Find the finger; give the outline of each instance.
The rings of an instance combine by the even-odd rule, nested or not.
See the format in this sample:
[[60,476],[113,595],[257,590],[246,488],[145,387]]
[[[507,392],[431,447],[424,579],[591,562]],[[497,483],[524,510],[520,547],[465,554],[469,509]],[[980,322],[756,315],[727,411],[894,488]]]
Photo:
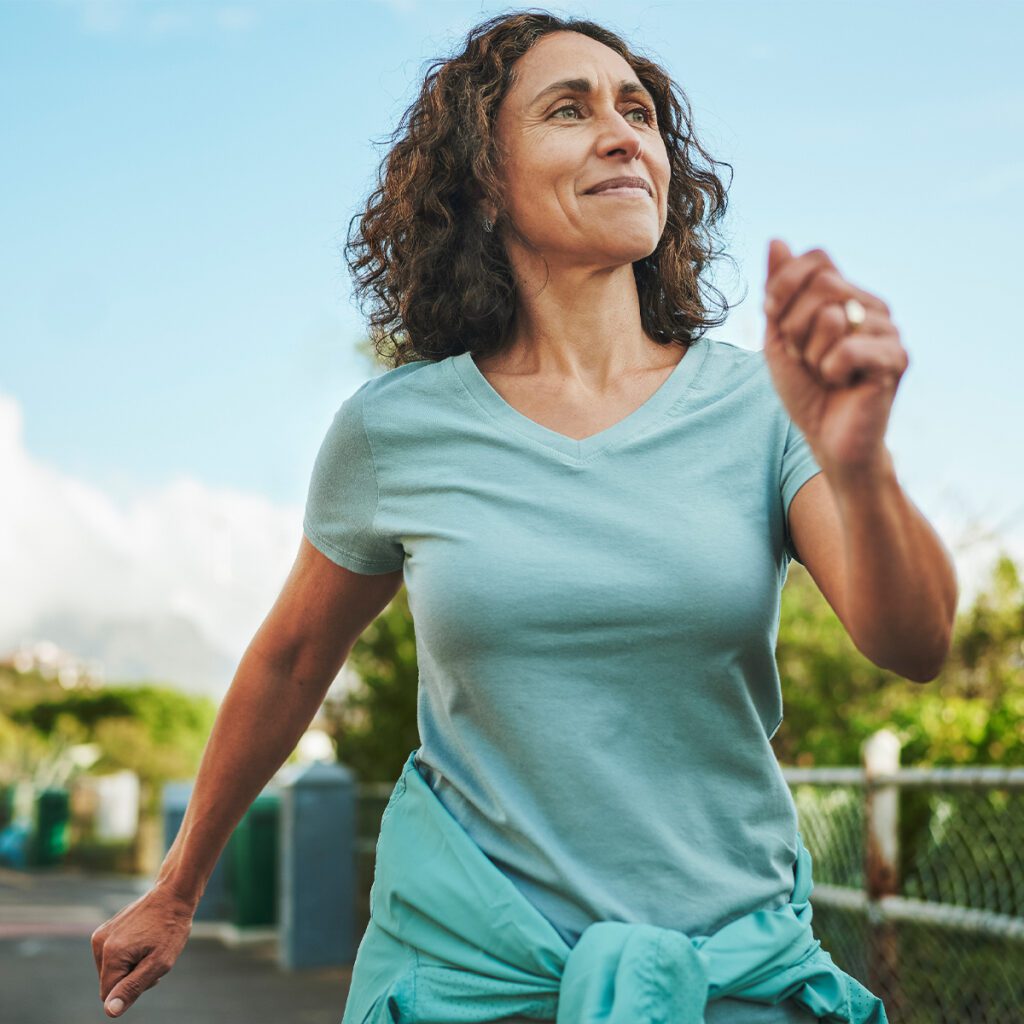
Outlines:
[[98,975],[102,975],[102,962],[104,938],[102,926],[93,932],[90,938],[91,947]]
[[102,972],[102,963],[105,944],[113,929],[114,922],[123,916],[128,907],[124,907],[96,928],[90,937],[90,943],[98,972]]
[[[146,991],[156,985],[160,978],[170,970],[171,965],[165,964],[155,952],[144,958],[132,972],[117,983],[104,1001],[104,1008],[109,1016],[120,1016]],[[118,1000],[122,1004],[118,1007]]]
[[801,351],[797,348],[779,332],[773,323],[769,321],[765,335],[764,349],[769,360],[783,358],[790,366],[792,371],[802,375],[808,382],[812,377],[809,367],[805,364]]
[[802,348],[808,343],[815,319],[823,306],[834,305],[843,313],[842,304],[852,297],[858,299],[868,312],[874,311],[877,319],[883,320],[889,316],[888,306],[880,298],[850,283],[831,267],[823,267],[814,272],[806,281],[803,288],[794,299],[785,313],[778,318],[781,330]]
[[[831,350],[854,332],[842,307],[835,303],[830,303],[819,310],[812,325],[811,335],[801,350],[802,358],[820,382],[832,387],[831,382],[821,370],[821,363]],[[856,333],[882,337],[895,331],[890,320],[871,310],[862,324],[856,327]]]
[[836,269],[827,253],[821,249],[813,249],[802,255],[794,257],[783,264],[781,268],[770,276],[765,286],[765,309],[766,315],[779,318],[785,313],[796,294],[804,285],[809,277],[818,270],[828,267]]
[[107,1001],[111,993],[119,983],[142,965],[154,952],[154,947],[148,945],[143,947],[117,948],[112,942],[108,942],[104,949],[101,967],[100,990],[101,1000]]
[[909,356],[892,329],[881,333],[869,333],[861,329],[854,333],[846,335],[830,348],[818,365],[818,371],[823,380],[835,387],[845,387],[869,379],[884,381],[895,388],[909,364]]
[[[817,307],[810,328],[810,333],[802,345],[794,344],[804,361],[820,381],[825,382],[820,370],[821,359],[849,332],[850,328],[845,312],[842,307],[834,302]],[[870,329],[866,319],[860,330]]]
[[792,345],[803,352],[809,341],[816,317],[824,307],[837,301],[836,281],[842,281],[828,265],[820,265],[813,268],[807,276],[803,278],[800,288],[795,294],[784,313],[777,317],[778,328]]
[[789,340],[801,353],[805,361],[816,371],[823,357],[843,336],[855,332],[881,334],[894,328],[889,318],[872,309],[866,310],[863,323],[855,327],[850,324],[844,307],[837,299],[814,308],[808,332],[803,338]]
[[791,251],[785,241],[772,238],[769,243],[769,247],[767,265],[767,279],[770,279],[781,267],[784,263],[793,258]]

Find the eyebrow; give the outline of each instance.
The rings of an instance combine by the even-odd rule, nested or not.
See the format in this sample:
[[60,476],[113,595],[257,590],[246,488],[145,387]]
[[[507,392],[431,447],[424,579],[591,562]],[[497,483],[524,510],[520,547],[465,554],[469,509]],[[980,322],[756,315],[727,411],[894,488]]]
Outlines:
[[[550,94],[558,92],[571,92],[583,94],[590,94],[593,90],[593,86],[590,80],[583,78],[571,78],[552,83],[538,93],[531,102],[531,107]],[[645,87],[640,83],[634,80],[621,80],[618,85],[618,96],[622,98],[638,94],[646,97],[653,102],[653,98]]]

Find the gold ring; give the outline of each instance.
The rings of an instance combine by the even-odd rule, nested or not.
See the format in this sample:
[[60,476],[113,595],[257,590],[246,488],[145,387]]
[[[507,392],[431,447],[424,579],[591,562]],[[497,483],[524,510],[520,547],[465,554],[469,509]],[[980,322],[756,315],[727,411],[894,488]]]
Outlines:
[[843,304],[848,326],[852,332],[863,324],[866,318],[866,309],[856,298],[850,297]]

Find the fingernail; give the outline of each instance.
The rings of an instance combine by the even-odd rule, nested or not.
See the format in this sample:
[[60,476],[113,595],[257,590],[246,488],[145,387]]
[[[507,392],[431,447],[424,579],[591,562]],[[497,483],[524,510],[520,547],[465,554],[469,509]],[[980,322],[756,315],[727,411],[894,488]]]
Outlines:
[[114,998],[107,1003],[107,1008],[111,1013],[120,1014],[124,1007],[123,999],[118,998]]

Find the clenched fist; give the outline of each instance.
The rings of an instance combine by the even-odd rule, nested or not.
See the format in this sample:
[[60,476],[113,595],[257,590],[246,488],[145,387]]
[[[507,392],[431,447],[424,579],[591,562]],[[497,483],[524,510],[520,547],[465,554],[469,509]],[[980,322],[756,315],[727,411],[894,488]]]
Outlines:
[[136,1001],[142,993],[155,985],[173,966],[185,945],[191,932],[195,904],[166,886],[158,885],[125,907],[94,931],[90,939],[100,982],[100,996],[108,1016],[117,1017]]

